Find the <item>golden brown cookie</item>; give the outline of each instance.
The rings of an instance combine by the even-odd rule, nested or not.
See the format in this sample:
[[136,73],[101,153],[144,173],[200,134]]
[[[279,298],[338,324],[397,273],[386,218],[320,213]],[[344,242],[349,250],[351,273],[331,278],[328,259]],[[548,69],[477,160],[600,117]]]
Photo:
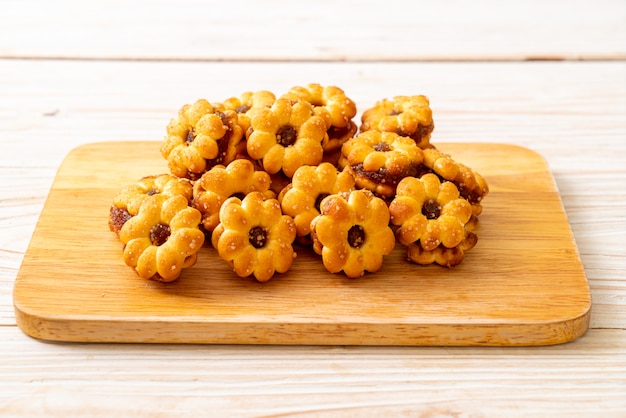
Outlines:
[[304,166],[299,168],[293,176],[291,185],[284,189],[278,198],[284,213],[294,218],[298,238],[306,238],[310,233],[310,225],[313,218],[320,214],[320,202],[329,195],[344,192],[348,192],[355,189],[354,177],[346,171],[338,172],[335,166],[329,163],[322,163],[318,166]]
[[382,267],[383,257],[391,252],[395,245],[394,233],[389,226],[389,213],[386,203],[381,199],[374,196],[369,190],[356,190],[331,195],[323,199],[320,206],[320,215],[316,216],[311,223],[311,235],[316,253],[320,254],[325,268],[332,273],[343,271],[346,276],[350,278],[360,277],[367,272],[376,272]]
[[143,278],[166,282],[175,281],[183,270],[196,264],[197,254],[204,242],[204,235],[198,227],[201,219],[200,212],[188,206],[187,199],[180,195],[169,197],[163,194],[157,194],[144,199],[137,214],[124,223],[119,233],[120,239],[124,245],[123,256],[124,261],[128,266],[133,267],[139,276]]
[[398,185],[395,197],[389,206],[390,220],[392,224],[399,227],[396,231],[396,237],[401,244],[408,245],[418,242],[425,251],[431,251],[440,246],[447,248],[457,247],[465,237],[465,227],[472,215],[471,205],[464,199],[460,197],[458,188],[452,183],[448,181],[441,182],[438,176],[429,172],[420,178],[410,177],[404,178]]
[[489,187],[487,182],[479,173],[464,165],[452,159],[452,157],[442,152],[435,148],[430,148],[423,151],[425,171],[429,171],[434,173],[442,179],[452,182],[458,187],[461,196],[468,201],[472,206],[473,213],[478,216],[482,211],[482,199],[489,194]]
[[292,218],[282,214],[279,202],[275,199],[267,199],[259,192],[251,192],[242,199],[231,197],[224,202],[220,210],[220,223],[215,229],[211,237],[213,247],[217,249],[219,256],[227,262],[238,276],[243,277],[254,275],[257,281],[264,282],[269,280],[277,273],[283,273],[289,270],[296,256],[292,246],[297,232]]
[[323,153],[322,143],[327,140],[326,126],[323,119],[314,115],[313,107],[310,103],[302,101],[293,102],[286,99],[277,99],[271,107],[255,107],[249,110],[251,121],[247,142],[247,151],[249,156],[256,160],[260,160],[264,170],[271,174],[275,174],[281,171],[290,179],[296,170],[303,165],[317,165],[322,161]]
[[169,174],[162,174],[143,177],[137,182],[133,184],[125,186],[114,198],[109,215],[109,229],[117,234],[126,221],[137,214],[142,203],[148,196],[160,194],[170,197],[180,195],[189,201],[192,196],[192,183],[186,179],[182,179]]
[[390,100],[386,99],[378,101],[375,106],[364,111],[362,117],[361,132],[372,130],[377,130],[385,132],[392,132],[414,139],[417,144],[420,148],[429,148],[430,139],[434,126],[429,100],[424,95],[415,95],[413,96],[397,96]]
[[226,166],[215,166],[196,181],[193,187],[193,197],[192,206],[200,211],[202,215],[202,226],[208,232],[213,231],[219,222],[219,213],[221,206],[229,197],[235,196],[242,198],[252,192],[261,192],[266,199],[275,198],[275,193],[270,190],[270,176],[266,172],[256,171],[252,162],[245,159],[237,159]]
[[238,122],[238,114],[232,110],[227,110],[220,105],[212,105],[203,98],[190,105],[186,105],[181,108],[176,117],[172,119],[167,127],[167,133],[161,145],[161,153],[167,161],[171,173],[179,177],[195,180],[215,165],[221,164],[225,165],[237,158],[245,149],[245,141],[242,141],[244,133]]
[[340,166],[345,166],[353,173],[357,187],[373,191],[377,195],[384,198],[390,198],[394,196],[396,187],[399,181],[408,176],[416,175],[422,162],[423,156],[422,151],[411,138],[403,137],[391,132],[367,131],[360,134],[346,142],[342,147],[342,156],[339,162]]

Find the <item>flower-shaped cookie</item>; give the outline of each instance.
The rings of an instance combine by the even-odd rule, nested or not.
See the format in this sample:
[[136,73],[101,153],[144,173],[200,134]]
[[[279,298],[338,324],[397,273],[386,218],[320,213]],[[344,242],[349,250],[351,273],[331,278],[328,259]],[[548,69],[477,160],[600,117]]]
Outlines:
[[141,178],[137,183],[126,186],[114,197],[109,216],[109,226],[110,230],[118,234],[120,229],[126,221],[137,214],[143,201],[149,196],[157,194],[161,194],[171,197],[179,194],[189,201],[192,196],[192,183],[186,179],[179,178],[169,174],[161,174]]
[[360,128],[361,132],[372,130],[377,130],[387,132],[393,132],[403,136],[412,137],[420,148],[428,148],[431,134],[434,128],[434,123],[432,117],[432,111],[429,104],[429,100],[424,95],[416,95],[414,96],[396,96],[391,100],[385,99],[377,102],[374,107],[364,111],[362,117],[362,124]]
[[296,254],[293,249],[292,245],[296,235],[296,229],[292,218],[282,214],[279,202],[275,199],[267,199],[259,192],[251,192],[242,199],[231,197],[224,202],[220,210],[220,223],[215,229],[211,237],[213,246],[217,249],[219,256],[227,262],[238,276],[245,277],[252,275],[261,283],[270,280],[276,272],[283,273],[290,269]]
[[334,86],[325,86],[315,83],[311,83],[306,86],[296,86],[292,88],[285,94],[281,97],[296,101],[300,100],[308,102],[314,106],[315,114],[320,116],[325,120],[328,130],[330,127],[343,128],[349,126],[352,119],[356,114],[357,110],[354,101],[347,97],[345,93],[341,88]]
[[190,105],[186,105],[181,108],[176,118],[172,119],[167,128],[167,133],[161,145],[161,154],[167,159],[170,172],[177,176],[195,180],[212,167],[219,164],[227,164],[235,159],[244,150],[243,131],[239,125],[237,113],[232,110],[227,110],[221,106],[214,107],[203,98]]
[[253,107],[250,111],[251,124],[247,141],[247,150],[250,157],[257,160],[261,160],[265,171],[272,174],[282,171],[288,177],[292,177],[296,169],[304,165],[317,165],[322,161],[323,153],[322,142],[327,139],[325,121],[320,117],[314,115],[313,107],[310,103],[302,101],[293,102],[287,99],[277,99],[271,107]]
[[398,182],[405,177],[415,175],[423,159],[423,152],[411,138],[403,137],[391,132],[367,131],[347,141],[342,148],[342,157],[340,161],[340,166],[348,166],[353,173],[358,187],[367,189],[384,198],[393,197]]
[[461,197],[469,201],[472,206],[472,210],[475,215],[479,215],[482,211],[482,200],[489,192],[488,182],[478,173],[470,168],[454,160],[448,155],[434,148],[431,149],[425,149],[423,153],[424,157],[423,163],[426,168],[445,180],[452,182],[458,187]]
[[459,245],[465,237],[465,224],[470,220],[472,213],[470,204],[464,199],[460,197],[457,187],[452,183],[447,181],[441,182],[436,174],[428,173],[419,178],[407,177],[398,184],[396,196],[389,206],[392,224],[400,227],[396,232],[396,236],[399,242],[405,245],[409,245],[418,242],[424,250],[431,251],[441,245],[447,248],[453,248]]
[[120,231],[119,236],[124,246],[123,257],[126,264],[134,268],[140,277],[166,282],[174,281],[179,277],[183,269],[193,266],[197,259],[197,253],[204,243],[204,235],[198,227],[201,219],[200,212],[188,206],[187,200],[182,196],[178,195],[171,197],[161,194],[147,197],[142,203],[138,213],[124,224]]
[[196,181],[193,187],[193,200],[192,205],[202,213],[202,225],[206,231],[212,232],[219,223],[219,212],[223,202],[230,197],[235,196],[242,198],[249,193],[255,191],[261,192],[265,198],[275,198],[275,193],[269,189],[271,180],[269,174],[263,171],[255,171],[253,163],[245,159],[237,159],[226,166],[215,166]]
[[320,214],[320,202],[329,195],[344,192],[348,192],[355,189],[354,177],[346,171],[338,172],[335,166],[329,163],[322,163],[318,166],[304,166],[296,170],[291,183],[278,198],[284,213],[294,218],[298,237],[307,237],[310,233],[310,225],[313,218]]
[[225,109],[230,110],[234,110],[238,115],[238,121],[245,135],[250,126],[250,118],[247,112],[254,107],[270,107],[276,99],[276,96],[271,92],[267,90],[261,90],[253,92],[250,91],[242,93],[239,97],[231,97],[222,102]]
[[347,277],[352,278],[360,277],[366,272],[376,272],[382,267],[383,257],[391,252],[395,245],[394,233],[389,226],[389,212],[386,203],[366,190],[357,190],[331,195],[322,200],[320,210],[320,215],[314,218],[311,224],[311,236],[314,242],[314,250],[321,255],[324,266],[331,273],[343,272]]

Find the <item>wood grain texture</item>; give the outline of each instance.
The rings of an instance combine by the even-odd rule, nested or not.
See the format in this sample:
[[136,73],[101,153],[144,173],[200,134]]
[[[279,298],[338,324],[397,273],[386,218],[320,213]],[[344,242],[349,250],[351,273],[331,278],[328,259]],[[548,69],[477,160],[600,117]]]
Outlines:
[[423,347],[208,345],[39,343],[27,337],[15,327],[0,327],[0,339],[5,350],[0,378],[0,415],[36,417],[88,415],[107,418],[114,415],[158,417],[175,416],[243,417],[286,416],[342,417],[419,416],[453,417],[458,416],[563,416],[586,417],[601,413],[606,416],[621,416],[626,408],[624,377],[626,373],[626,330],[590,329],[584,338],[562,345],[538,347]]
[[124,59],[191,60],[330,61],[501,60],[624,59],[626,55],[626,28],[623,24],[626,12],[621,0],[597,0],[593,2],[560,0],[554,1],[529,0],[522,3],[485,0],[480,2],[393,0],[382,4],[378,1],[318,0],[314,4],[297,1],[270,1],[256,2],[248,0],[198,2],[194,1],[154,1],[149,3],[103,0],[87,3],[76,1],[13,1],[3,1],[3,11],[0,15],[0,28],[7,36],[0,36],[0,58]]
[[[573,0],[506,2],[413,1],[369,2],[329,1],[303,2],[282,0],[221,2],[185,0],[153,2],[4,0],[0,2],[0,350],[0,417],[217,416],[242,417],[281,416],[350,417],[410,416],[425,417],[626,416],[626,192],[626,110],[625,9],[623,0]],[[268,88],[277,90],[310,81],[341,85],[364,107],[383,97],[415,91],[429,96],[436,116],[436,141],[507,143],[528,147],[546,158],[554,176],[591,289],[593,304],[589,332],[571,343],[538,347],[418,347],[43,343],[28,337],[16,325],[12,295],[15,279],[60,163],[71,150],[88,142],[160,139],[166,123],[181,105],[202,96],[216,101],[245,89]]]
[[317,256],[308,248],[298,248],[298,257],[291,270],[264,284],[237,278],[211,248],[203,249],[194,268],[186,270],[178,281],[168,285],[140,279],[121,261],[121,244],[105,225],[112,196],[123,187],[146,175],[166,172],[165,160],[158,154],[159,142],[108,143],[87,144],[71,152],[60,168],[16,280],[13,296],[18,324],[27,334],[43,339],[72,341],[279,344],[449,345],[541,345],[562,343],[582,336],[587,330],[591,305],[589,288],[559,195],[545,161],[537,154],[525,148],[501,144],[444,144],[441,149],[484,175],[492,187],[477,229],[479,244],[467,254],[463,264],[453,269],[408,264],[401,244],[388,256],[381,271],[353,280],[326,272]]

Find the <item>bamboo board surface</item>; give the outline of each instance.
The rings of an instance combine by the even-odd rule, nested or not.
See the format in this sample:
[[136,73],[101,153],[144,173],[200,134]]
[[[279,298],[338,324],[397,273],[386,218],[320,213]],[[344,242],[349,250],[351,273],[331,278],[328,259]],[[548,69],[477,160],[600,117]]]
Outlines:
[[238,278],[210,247],[202,248],[197,265],[185,271],[175,283],[166,284],[140,279],[122,260],[121,242],[107,228],[108,209],[115,192],[144,176],[166,172],[166,164],[159,154],[157,141],[96,143],[82,146],[69,153],[58,172],[18,274],[13,295],[17,324],[27,334],[40,339],[68,341],[266,344],[417,345],[491,345],[514,346],[559,344],[578,338],[587,331],[591,305],[589,288],[560,198],[547,164],[536,152],[518,146],[499,144],[436,144],[441,149],[482,174],[491,185],[477,231],[479,242],[453,270],[435,266],[417,266],[407,262],[401,244],[389,255],[380,271],[355,280],[326,272],[317,256],[310,249],[298,248],[298,257],[291,270],[264,283]]

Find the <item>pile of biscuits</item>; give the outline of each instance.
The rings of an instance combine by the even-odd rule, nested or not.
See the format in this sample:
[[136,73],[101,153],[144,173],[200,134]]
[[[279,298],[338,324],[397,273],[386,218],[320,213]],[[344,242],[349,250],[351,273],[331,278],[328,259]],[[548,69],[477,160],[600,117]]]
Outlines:
[[209,243],[239,277],[254,276],[261,283],[290,269],[296,257],[295,247],[309,248],[319,255],[324,266],[331,273],[343,272],[347,277],[355,278],[380,269],[384,257],[399,243],[406,247],[408,260],[421,265],[436,264],[449,267],[457,266],[478,240],[474,230],[482,208],[482,200],[489,192],[487,182],[480,174],[437,149],[430,141],[434,126],[429,100],[424,95],[402,96],[381,100],[362,113],[360,127],[354,122],[357,106],[340,87],[310,84],[293,87],[281,96],[265,90],[245,93],[216,103],[201,99],[183,106],[168,125],[160,150],[168,165],[169,173],[147,176],[124,188],[114,197],[109,214],[109,227],[122,241],[124,262],[144,278],[167,282],[176,280],[183,270],[194,265],[203,246]]

